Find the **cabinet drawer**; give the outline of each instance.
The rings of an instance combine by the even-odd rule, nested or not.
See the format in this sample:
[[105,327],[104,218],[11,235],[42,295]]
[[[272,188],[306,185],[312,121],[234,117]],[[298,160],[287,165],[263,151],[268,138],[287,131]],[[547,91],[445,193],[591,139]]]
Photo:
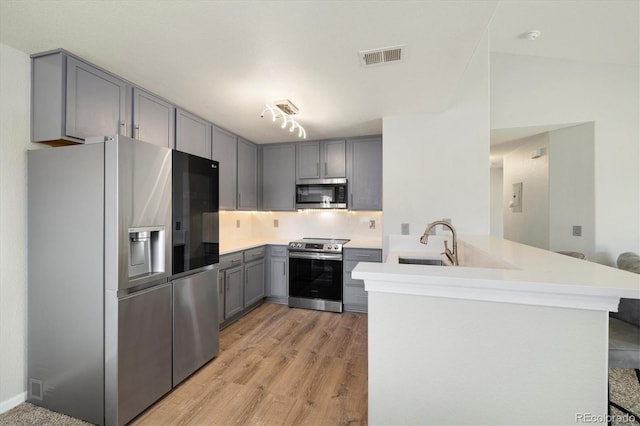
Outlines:
[[244,261],[247,262],[260,259],[264,257],[265,253],[265,248],[264,246],[244,251]]
[[382,262],[382,250],[378,249],[345,249],[343,254],[344,256],[344,260],[349,260],[369,262]]
[[220,262],[219,269],[222,270],[241,265],[243,261],[243,252],[236,252],[220,256]]
[[270,246],[270,252],[271,256],[276,257],[286,257],[288,254],[288,247],[286,246]]

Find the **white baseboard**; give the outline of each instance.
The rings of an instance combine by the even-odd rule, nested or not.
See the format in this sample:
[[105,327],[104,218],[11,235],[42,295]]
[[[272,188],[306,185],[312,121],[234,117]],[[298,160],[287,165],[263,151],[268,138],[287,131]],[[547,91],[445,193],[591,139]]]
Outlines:
[[4,413],[26,401],[27,395],[26,391],[22,393],[15,396],[4,401],[0,401],[0,414]]

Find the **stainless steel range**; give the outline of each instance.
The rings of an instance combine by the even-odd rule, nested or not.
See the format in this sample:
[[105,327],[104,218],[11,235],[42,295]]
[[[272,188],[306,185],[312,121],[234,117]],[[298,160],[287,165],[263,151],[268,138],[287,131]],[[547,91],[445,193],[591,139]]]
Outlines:
[[293,307],[335,312],[343,312],[342,298],[343,286],[343,245],[349,241],[348,239],[303,238],[289,243],[289,306]]

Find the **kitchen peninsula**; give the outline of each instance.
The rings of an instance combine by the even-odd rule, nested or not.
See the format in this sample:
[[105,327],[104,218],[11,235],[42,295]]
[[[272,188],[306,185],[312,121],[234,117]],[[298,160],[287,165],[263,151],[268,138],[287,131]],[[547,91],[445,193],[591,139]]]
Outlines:
[[640,282],[637,275],[594,263],[488,236],[460,237],[460,267],[398,264],[400,257],[437,257],[442,249],[442,240],[429,240],[427,247],[418,243],[419,236],[390,236],[386,263],[360,263],[353,272],[353,278],[364,280],[369,302],[369,421],[373,424],[575,424],[585,415],[600,416],[599,420],[606,421],[607,395],[608,312],[617,310],[619,298],[640,298]]

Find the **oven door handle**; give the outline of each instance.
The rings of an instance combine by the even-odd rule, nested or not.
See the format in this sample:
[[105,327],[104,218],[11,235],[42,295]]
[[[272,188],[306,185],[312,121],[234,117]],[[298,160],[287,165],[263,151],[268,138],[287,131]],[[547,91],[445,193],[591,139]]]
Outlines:
[[323,260],[327,260],[342,261],[342,254],[332,253],[326,253],[304,252],[289,252],[289,258],[300,259]]

